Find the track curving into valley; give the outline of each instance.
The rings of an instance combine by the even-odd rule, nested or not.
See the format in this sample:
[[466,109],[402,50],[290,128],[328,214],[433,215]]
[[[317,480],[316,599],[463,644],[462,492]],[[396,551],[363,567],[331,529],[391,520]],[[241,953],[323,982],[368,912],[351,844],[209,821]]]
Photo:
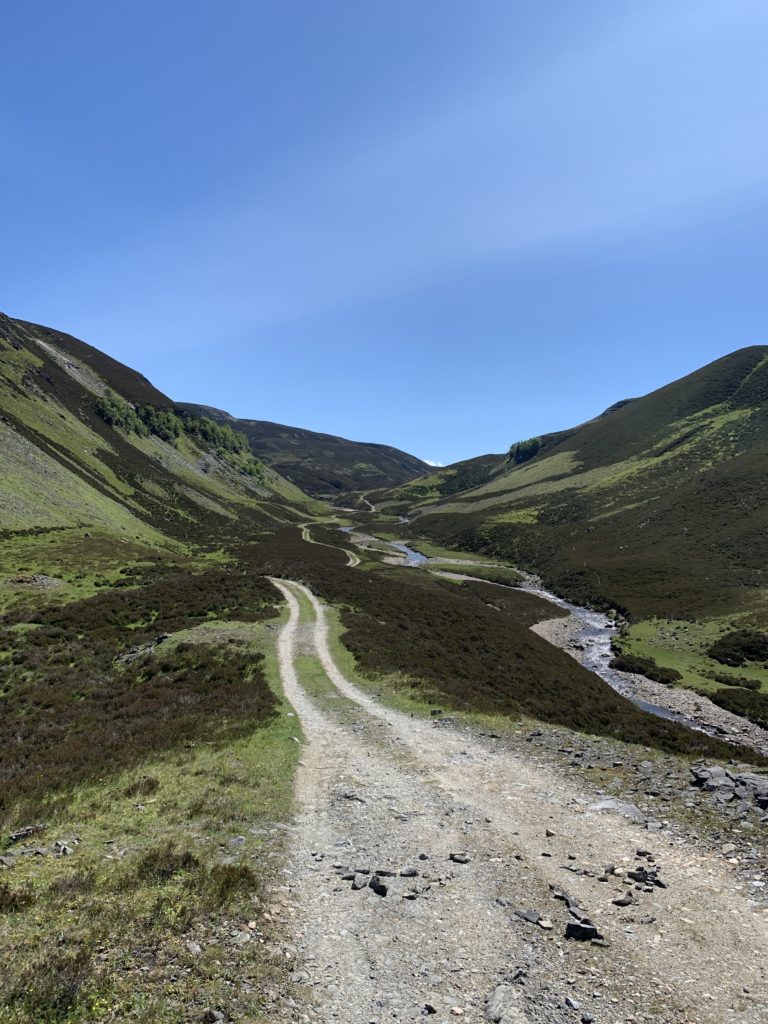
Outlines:
[[300,526],[302,537],[305,542],[316,544],[319,546],[323,546],[342,551],[347,555],[347,567],[355,567],[361,564],[361,558],[353,551],[340,545],[333,545],[318,541],[313,538],[310,531],[311,523],[305,523]]

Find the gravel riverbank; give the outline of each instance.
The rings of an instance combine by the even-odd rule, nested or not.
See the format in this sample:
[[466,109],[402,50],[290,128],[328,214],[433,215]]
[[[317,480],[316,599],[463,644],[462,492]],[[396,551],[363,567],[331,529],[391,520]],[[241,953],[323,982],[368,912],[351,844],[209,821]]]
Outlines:
[[[650,680],[643,676],[611,669],[609,683],[619,692],[630,699],[655,705],[687,719],[707,734],[748,746],[762,754],[768,755],[768,732],[718,706],[706,697],[686,688],[667,686]],[[554,645],[560,647],[591,670],[595,671],[595,640],[585,636],[584,622],[572,612],[568,617],[547,620],[531,627],[535,632]],[[609,650],[609,637],[606,637],[605,648]]]

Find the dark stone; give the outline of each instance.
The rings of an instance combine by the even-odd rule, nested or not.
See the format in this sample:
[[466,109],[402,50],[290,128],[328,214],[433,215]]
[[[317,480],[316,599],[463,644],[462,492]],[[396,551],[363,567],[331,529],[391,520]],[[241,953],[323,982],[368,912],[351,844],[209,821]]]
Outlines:
[[389,888],[382,882],[378,876],[374,874],[371,878],[368,884],[369,886],[375,894],[382,897],[386,897]]
[[603,938],[594,924],[585,918],[580,921],[572,921],[567,923],[565,933],[566,939],[573,939],[577,941],[589,941]]
[[470,859],[466,853],[460,852],[453,852],[449,854],[449,859],[453,862],[460,864],[465,864],[469,863]]
[[634,881],[641,883],[646,883],[649,879],[649,874],[644,868],[640,867],[639,868],[627,871],[627,877]]
[[48,827],[46,823],[39,823],[34,825],[23,827],[11,833],[8,837],[8,843],[14,843],[30,837],[43,831]]
[[627,890],[623,895],[611,901],[613,904],[620,907],[624,907],[632,905],[635,902],[630,890]]
[[524,910],[516,910],[514,915],[527,922],[536,925],[541,919],[541,914],[532,910],[522,909]]

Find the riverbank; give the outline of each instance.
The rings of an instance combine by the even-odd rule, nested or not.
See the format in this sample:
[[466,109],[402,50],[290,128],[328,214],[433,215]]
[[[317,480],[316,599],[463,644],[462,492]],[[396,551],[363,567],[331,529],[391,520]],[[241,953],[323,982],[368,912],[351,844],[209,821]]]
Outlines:
[[[533,631],[554,645],[564,650],[583,665],[601,676],[618,692],[637,703],[642,702],[665,709],[676,717],[687,719],[694,727],[712,736],[748,746],[762,754],[768,755],[768,732],[742,718],[719,707],[706,697],[688,689],[663,685],[640,675],[609,669],[611,631],[606,628],[604,641],[585,634],[588,628],[577,612],[572,611],[568,617],[546,620],[531,627]],[[604,662],[603,671],[594,664],[597,658]],[[547,597],[547,592],[536,588],[536,593]],[[603,616],[607,627],[611,621]],[[589,613],[595,617],[600,613]]]

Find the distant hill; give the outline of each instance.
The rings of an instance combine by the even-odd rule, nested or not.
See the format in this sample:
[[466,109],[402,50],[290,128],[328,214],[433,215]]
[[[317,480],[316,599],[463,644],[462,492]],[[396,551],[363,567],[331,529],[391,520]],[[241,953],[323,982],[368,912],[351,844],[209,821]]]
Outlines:
[[310,500],[297,488],[253,457],[245,436],[179,409],[140,374],[68,334],[0,315],[0,532],[5,540],[49,536],[52,543],[70,542],[72,551],[86,551],[100,544],[106,549],[176,547],[190,540],[212,544],[240,519],[256,530],[303,516]]
[[255,455],[307,493],[321,498],[330,499],[350,492],[393,487],[403,484],[428,471],[428,465],[420,459],[387,445],[352,441],[336,436],[260,420],[238,419],[224,411],[207,406],[181,403],[179,407],[209,417],[217,422],[227,424],[245,433]]
[[768,606],[768,346],[741,349],[645,397],[622,401],[591,421],[571,430],[519,441],[505,457],[488,456],[426,475],[399,489],[373,497],[380,508],[416,516],[413,529],[442,543],[501,555],[540,571],[551,585],[575,599],[617,606],[638,619],[661,615],[688,617]]

